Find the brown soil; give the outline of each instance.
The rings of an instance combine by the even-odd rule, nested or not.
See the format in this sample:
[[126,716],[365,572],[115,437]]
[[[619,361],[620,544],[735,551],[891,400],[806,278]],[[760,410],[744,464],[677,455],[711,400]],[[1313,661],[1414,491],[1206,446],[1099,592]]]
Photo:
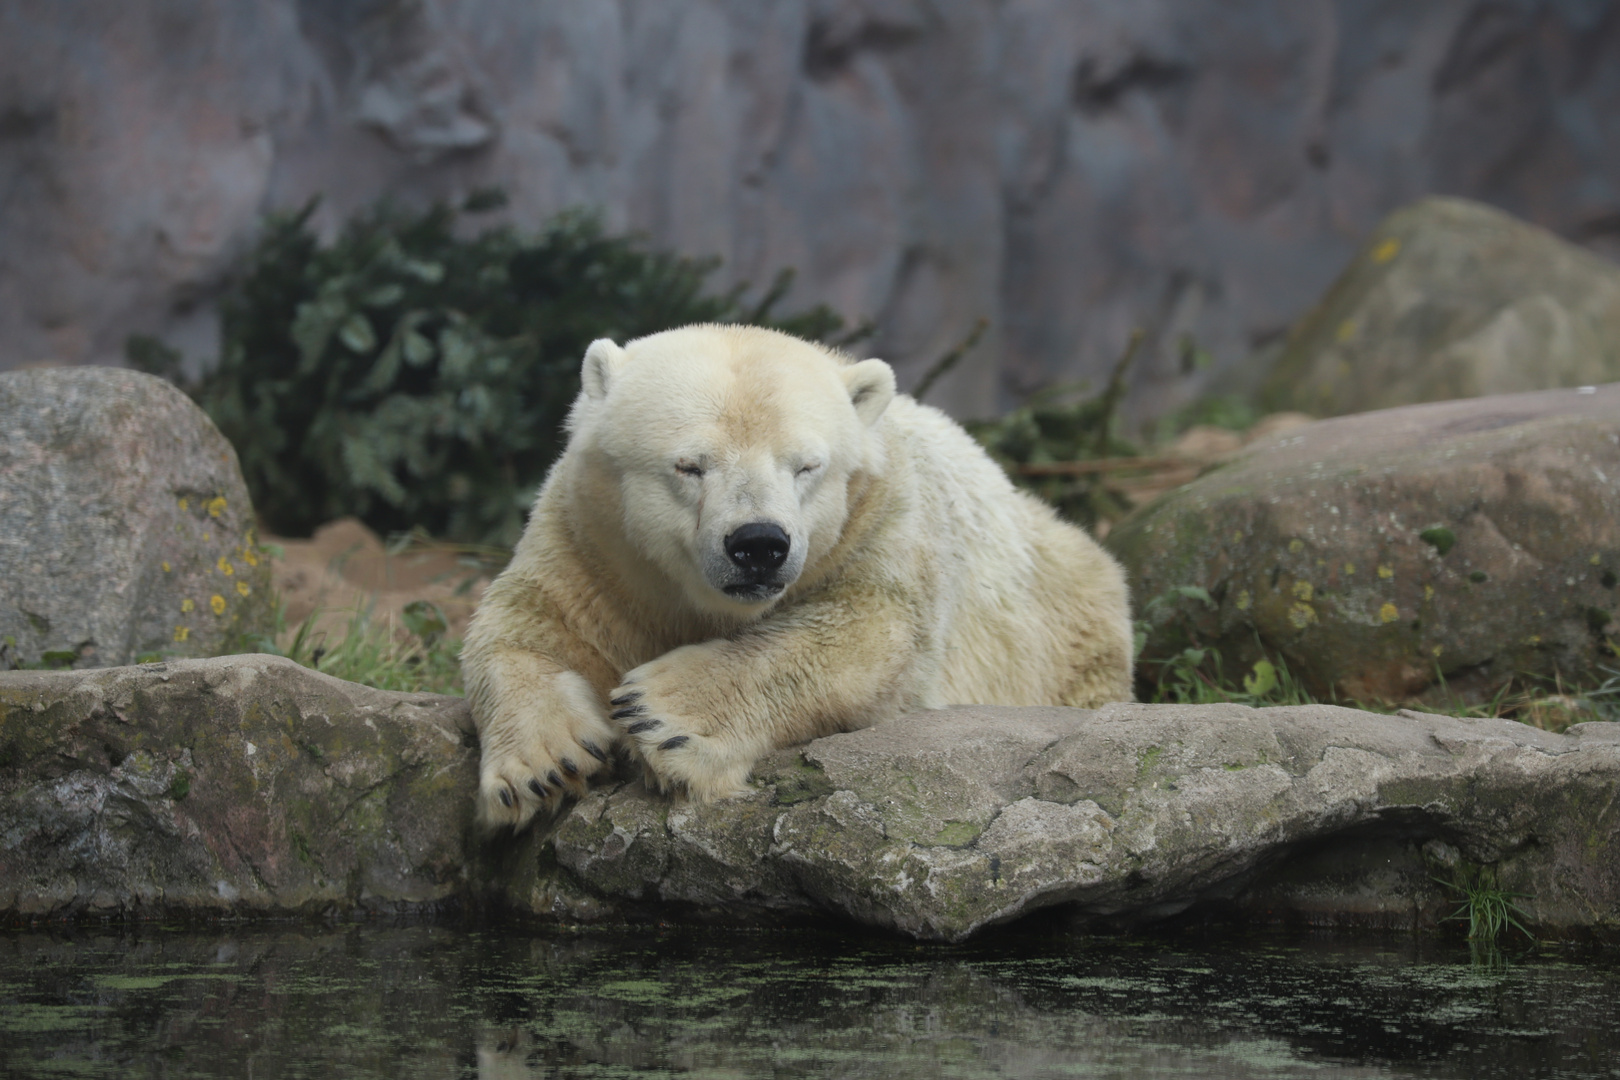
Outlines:
[[279,545],[286,554],[273,561],[273,583],[285,606],[285,628],[281,645],[287,646],[303,621],[316,614],[316,629],[341,638],[356,610],[368,611],[375,621],[390,622],[404,633],[401,612],[406,605],[420,599],[437,604],[448,620],[450,638],[461,638],[492,572],[453,549],[416,545],[398,554],[390,554],[378,536],[356,519],[344,518],[323,525],[307,540],[265,536],[265,543]]

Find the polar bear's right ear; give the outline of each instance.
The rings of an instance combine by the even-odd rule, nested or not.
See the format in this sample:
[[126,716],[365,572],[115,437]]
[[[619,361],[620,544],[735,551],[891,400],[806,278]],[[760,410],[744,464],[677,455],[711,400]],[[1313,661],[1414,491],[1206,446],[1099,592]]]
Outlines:
[[867,359],[843,369],[843,376],[857,414],[869,427],[879,419],[896,394],[896,380],[890,365],[879,359]]
[[593,341],[587,349],[581,369],[581,383],[584,391],[591,399],[600,401],[604,398],[611,382],[623,365],[625,354],[624,350],[611,340],[606,338]]

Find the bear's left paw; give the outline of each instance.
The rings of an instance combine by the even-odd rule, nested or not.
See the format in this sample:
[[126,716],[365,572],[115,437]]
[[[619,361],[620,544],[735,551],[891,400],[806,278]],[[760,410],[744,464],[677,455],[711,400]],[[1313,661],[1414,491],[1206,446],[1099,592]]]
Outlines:
[[694,801],[705,802],[745,792],[746,780],[755,757],[718,730],[713,721],[678,708],[673,694],[659,692],[661,681],[644,667],[630,673],[610,695],[611,719],[618,725],[627,745],[642,764],[649,786],[663,791],[683,791]]

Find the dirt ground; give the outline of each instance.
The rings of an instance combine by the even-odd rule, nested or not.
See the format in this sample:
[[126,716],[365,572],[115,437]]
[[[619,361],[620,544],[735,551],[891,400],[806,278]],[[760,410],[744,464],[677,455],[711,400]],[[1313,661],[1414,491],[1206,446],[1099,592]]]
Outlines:
[[285,555],[273,560],[273,581],[285,607],[285,626],[279,646],[287,647],[303,621],[316,614],[315,631],[341,639],[355,611],[369,611],[374,621],[391,622],[403,632],[402,609],[415,600],[427,600],[437,605],[447,617],[450,637],[460,639],[491,575],[486,567],[454,550],[416,546],[392,555],[378,536],[356,519],[344,518],[323,525],[308,540],[266,536],[263,542],[281,546]]

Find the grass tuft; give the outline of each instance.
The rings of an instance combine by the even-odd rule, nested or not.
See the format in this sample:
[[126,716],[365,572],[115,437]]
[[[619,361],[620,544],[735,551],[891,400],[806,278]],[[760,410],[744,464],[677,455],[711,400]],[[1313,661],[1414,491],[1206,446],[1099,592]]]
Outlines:
[[332,640],[326,632],[314,629],[319,611],[304,620],[284,655],[304,666],[338,678],[384,690],[462,695],[463,690],[459,660],[461,641],[444,636],[445,621],[442,612],[423,600],[407,607],[405,634],[391,620],[378,621],[366,610],[354,609],[342,636]]
[[1519,919],[1529,917],[1515,901],[1527,898],[1527,894],[1512,892],[1500,888],[1493,870],[1484,867],[1460,871],[1455,881],[1434,877],[1435,881],[1458,895],[1459,907],[1443,921],[1468,921],[1470,941],[1495,942],[1508,927],[1516,928],[1534,942],[1534,937]]

